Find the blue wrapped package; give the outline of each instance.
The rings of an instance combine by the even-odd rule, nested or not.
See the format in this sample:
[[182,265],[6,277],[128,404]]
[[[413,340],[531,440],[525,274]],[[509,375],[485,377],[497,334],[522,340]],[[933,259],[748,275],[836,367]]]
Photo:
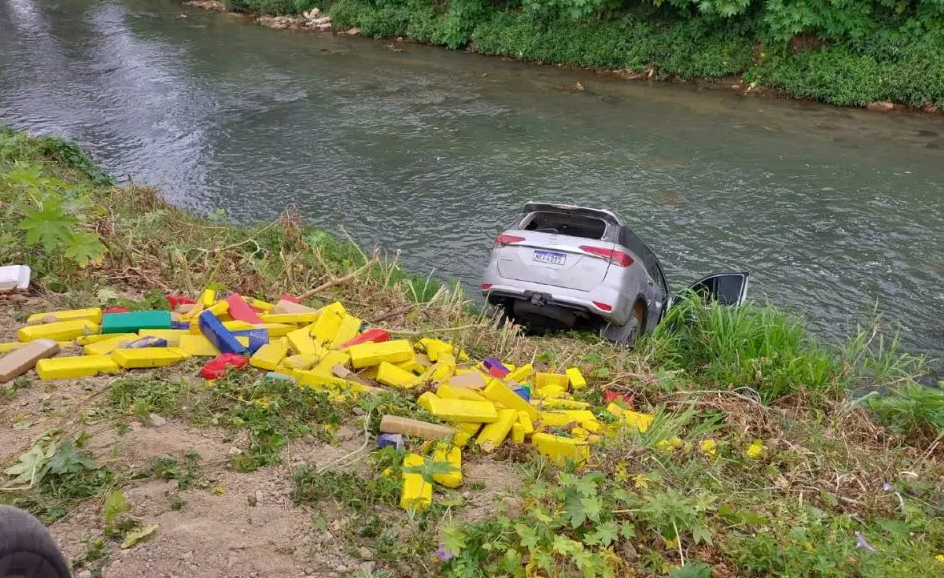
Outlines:
[[210,311],[203,311],[199,316],[199,328],[202,334],[222,353],[229,353],[244,354],[247,350],[237,339],[235,335],[224,327],[221,321]]

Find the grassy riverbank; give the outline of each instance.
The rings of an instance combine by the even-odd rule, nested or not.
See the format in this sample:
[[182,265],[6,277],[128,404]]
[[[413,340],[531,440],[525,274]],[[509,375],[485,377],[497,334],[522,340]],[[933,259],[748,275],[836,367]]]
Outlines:
[[[438,488],[432,508],[415,514],[397,509],[399,455],[392,451],[358,453],[364,433],[376,433],[379,412],[431,419],[413,400],[420,391],[390,391],[378,398],[334,400],[311,389],[260,381],[255,373],[237,373],[208,388],[196,376],[197,365],[69,382],[39,382],[28,376],[0,389],[0,459],[4,470],[32,449],[53,447],[62,461],[33,487],[0,493],[0,500],[25,506],[48,522],[77,567],[105,575],[198,573],[200,563],[228,565],[234,575],[438,576],[851,577],[939,576],[944,570],[944,460],[937,440],[944,424],[944,399],[937,391],[901,386],[921,365],[867,330],[842,347],[818,345],[798,319],[769,307],[748,306],[732,310],[685,302],[636,352],[619,349],[588,335],[531,338],[479,314],[456,292],[425,286],[347,241],[307,227],[297,215],[246,228],[188,215],[163,203],[157,191],[141,186],[115,187],[71,144],[0,130],[0,229],[4,262],[26,262],[35,268],[35,295],[2,301],[8,327],[35,310],[106,303],[140,307],[164,306],[163,292],[195,293],[208,284],[269,298],[323,287],[312,299],[321,304],[338,299],[362,319],[408,336],[430,335],[452,340],[476,359],[492,355],[517,364],[531,362],[540,370],[578,365],[591,385],[578,396],[597,406],[606,390],[631,396],[636,409],[656,415],[648,432],[621,429],[596,444],[586,468],[560,471],[524,446],[507,445],[491,455],[473,447],[463,452],[464,485],[456,491]],[[159,525],[155,535],[123,556],[116,553],[135,528]],[[865,386],[898,390],[894,397],[849,401],[846,391]],[[156,426],[151,414],[159,414],[169,423]]]
[[495,2],[488,0],[321,0],[226,0],[228,9],[271,14],[297,14],[316,6],[328,11],[337,27],[357,27],[362,35],[378,37],[409,37],[419,42],[532,61],[617,70],[637,78],[728,79],[741,76],[742,86],[777,90],[784,94],[848,107],[888,101],[933,111],[944,103],[944,20],[936,3],[917,0],[892,5],[860,0],[840,4],[777,0],[684,2],[626,2],[619,0],[576,0]]

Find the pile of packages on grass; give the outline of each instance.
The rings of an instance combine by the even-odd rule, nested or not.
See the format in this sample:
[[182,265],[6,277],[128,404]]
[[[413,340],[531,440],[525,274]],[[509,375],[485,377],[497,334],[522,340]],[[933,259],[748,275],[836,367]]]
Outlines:
[[[286,380],[333,394],[379,393],[379,386],[403,390],[423,391],[416,403],[447,425],[388,415],[381,417],[379,444],[403,448],[405,434],[428,440],[451,440],[449,444],[437,444],[432,460],[449,463],[449,473],[433,476],[436,482],[451,488],[461,484],[461,450],[472,441],[487,453],[507,442],[530,445],[559,464],[572,460],[580,465],[588,459],[591,445],[599,441],[607,426],[596,418],[590,403],[573,399],[570,391],[587,387],[579,368],[568,368],[564,374],[535,372],[531,364],[516,367],[491,357],[477,364],[448,342],[425,337],[414,343],[404,339],[391,339],[388,330],[367,327],[338,301],[314,310],[286,296],[276,304],[232,294],[220,300],[213,290],[206,290],[196,299],[167,295],[172,310],[132,311],[123,308],[56,311],[32,314],[18,331],[18,342],[0,344],[0,384],[34,369],[42,380],[72,379],[137,369],[169,366],[194,357],[212,358],[199,372],[208,381],[249,366],[267,371],[265,379]],[[403,464],[405,470],[401,507],[422,508],[431,504],[432,486],[418,473],[407,473],[425,462],[422,456],[409,453]],[[628,410],[625,404],[608,398],[610,421],[646,431],[653,416]],[[82,346],[84,356],[57,356],[61,348]]]

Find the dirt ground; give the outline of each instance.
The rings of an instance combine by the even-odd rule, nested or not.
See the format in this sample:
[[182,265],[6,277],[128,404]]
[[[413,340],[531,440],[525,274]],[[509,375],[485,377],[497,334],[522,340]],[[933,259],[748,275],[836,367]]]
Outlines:
[[[230,459],[247,441],[223,428],[198,429],[172,418],[154,420],[129,417],[122,422],[130,429],[120,434],[114,418],[99,410],[116,375],[70,381],[42,382],[30,371],[30,385],[16,390],[14,396],[0,396],[0,465],[6,466],[26,451],[43,432],[57,429],[64,437],[86,432],[89,436],[84,449],[100,463],[116,468],[146,469],[157,457],[171,455],[180,458],[188,449],[198,452],[201,459],[200,482],[181,492],[177,482],[151,478],[132,481],[121,488],[129,504],[129,512],[142,526],[158,525],[155,535],[125,550],[110,540],[104,562],[97,563],[104,578],[133,577],[325,577],[371,576],[384,569],[392,576],[412,576],[410,569],[377,560],[369,547],[356,547],[343,538],[345,517],[335,504],[323,502],[321,510],[292,503],[292,468],[303,464],[324,465],[360,447],[364,441],[363,423],[348,423],[337,431],[337,446],[305,438],[293,440],[283,452],[281,464],[246,473],[235,472]],[[453,514],[461,519],[478,519],[493,511],[500,502],[513,498],[522,473],[512,464],[485,457],[465,465],[463,495],[468,502]],[[67,559],[74,563],[84,557],[92,541],[102,537],[105,525],[101,499],[88,499],[49,527]],[[0,341],[12,341],[25,312],[36,311],[50,304],[39,300],[17,301],[0,301]],[[76,569],[75,576],[89,578],[94,575],[88,567]],[[366,476],[367,468],[362,461],[350,467]]]

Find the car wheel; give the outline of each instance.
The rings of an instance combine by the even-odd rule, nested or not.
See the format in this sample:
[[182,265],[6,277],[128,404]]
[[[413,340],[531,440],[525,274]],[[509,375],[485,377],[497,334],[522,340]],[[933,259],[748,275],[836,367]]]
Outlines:
[[634,308],[631,316],[625,325],[621,326],[610,324],[607,325],[603,332],[604,337],[618,344],[628,347],[633,347],[642,331],[643,323],[643,310],[638,304]]
[[25,511],[9,506],[0,506],[0,578],[70,578],[70,573],[67,564],[54,540],[42,523]]

